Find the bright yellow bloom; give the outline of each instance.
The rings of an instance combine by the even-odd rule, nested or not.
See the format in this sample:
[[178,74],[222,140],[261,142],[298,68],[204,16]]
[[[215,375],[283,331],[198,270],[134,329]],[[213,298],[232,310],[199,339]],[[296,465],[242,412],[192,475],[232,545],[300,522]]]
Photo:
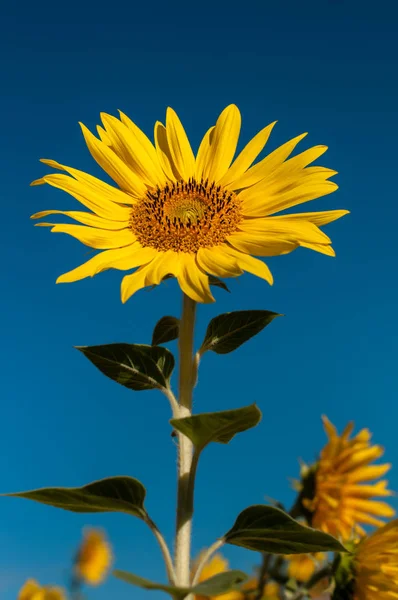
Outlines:
[[106,577],[111,566],[113,559],[111,548],[104,535],[101,531],[90,529],[85,532],[83,541],[79,549],[75,565],[75,571],[78,578],[92,586],[100,585]]
[[101,115],[103,127],[98,127],[99,139],[81,124],[86,143],[93,158],[114,181],[117,188],[83,172],[50,160],[41,160],[47,165],[68,173],[47,175],[32,184],[46,184],[68,192],[91,212],[47,210],[33,215],[35,219],[58,213],[71,218],[81,224],[38,223],[43,226],[51,226],[53,232],[67,233],[88,246],[102,251],[83,264],[59,277],[56,282],[72,282],[95,275],[109,268],[125,271],[137,268],[135,272],[124,276],[121,287],[122,302],[126,301],[138,290],[144,287],[159,284],[166,275],[175,276],[182,290],[197,302],[214,302],[207,276],[235,277],[247,271],[272,283],[273,278],[267,265],[253,256],[267,257],[289,253],[300,246],[334,257],[330,238],[318,228],[345,215],[349,211],[337,210],[273,216],[281,211],[334,192],[338,186],[329,180],[337,172],[320,166],[308,166],[327,150],[327,146],[315,146],[289,159],[304,134],[292,139],[253,165],[266,144],[275,122],[264,128],[248,143],[233,162],[241,126],[240,112],[235,105],[230,105],[220,115],[215,125],[206,132],[195,157],[184,129],[177,115],[171,108],[167,109],[166,124],[156,123],[154,132],[155,144],[123,113],[117,118],[105,113]]
[[317,569],[320,563],[324,561],[326,557],[324,553],[317,553],[313,555],[306,554],[289,555],[285,557],[288,561],[287,572],[289,577],[295,579],[300,582],[307,582]]
[[364,539],[360,544],[353,563],[354,569],[354,600],[391,600],[398,597],[398,519],[377,530],[369,537]]
[[328,419],[323,417],[324,424],[329,440],[321,453],[315,476],[313,498],[303,500],[303,504],[312,512],[311,525],[344,540],[349,540],[355,534],[364,535],[363,525],[373,525],[378,527],[384,524],[380,517],[392,517],[396,512],[385,502],[373,500],[372,498],[391,496],[386,480],[375,481],[387,473],[391,466],[390,464],[370,464],[383,455],[384,449],[380,446],[371,444],[371,434],[366,428],[350,439],[354,426],[351,422],[340,435]]
[[37,581],[30,579],[24,585],[20,591],[18,596],[18,600],[66,600],[66,596],[64,592],[61,588],[57,587],[53,587],[47,586],[43,587],[39,585]]
[[[199,582],[202,582],[214,576],[229,570],[229,564],[227,560],[220,554],[216,554],[203,568],[199,578]],[[211,597],[212,600],[216,599],[219,600],[243,600],[243,594],[238,590],[234,590],[224,594],[216,596]],[[208,598],[204,596],[196,595],[194,600],[208,600]],[[193,570],[195,571],[195,566]]]

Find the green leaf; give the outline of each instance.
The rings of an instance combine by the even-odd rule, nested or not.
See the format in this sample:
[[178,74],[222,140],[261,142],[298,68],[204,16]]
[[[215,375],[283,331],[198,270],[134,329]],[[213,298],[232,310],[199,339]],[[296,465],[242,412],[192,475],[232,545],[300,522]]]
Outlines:
[[257,425],[261,419],[261,412],[255,404],[238,409],[209,413],[198,414],[188,417],[170,420],[171,425],[190,439],[200,452],[205,446],[211,442],[216,442],[226,444],[238,433],[245,431]]
[[83,346],[77,347],[98,369],[108,377],[128,388],[137,391],[166,388],[174,367],[174,358],[170,351],[165,348],[155,346],[120,343],[92,346]]
[[278,508],[264,505],[253,505],[240,513],[233,527],[224,537],[227,543],[260,552],[267,552],[281,554],[296,554],[326,551],[344,552],[348,551],[336,539],[329,535],[320,531],[301,525],[286,513]]
[[236,589],[244,582],[248,579],[247,575],[241,571],[237,570],[231,570],[216,575],[196,585],[191,591],[196,595],[211,597],[221,595],[231,590]]
[[179,332],[180,321],[178,318],[171,316],[164,316],[159,320],[155,326],[153,333],[152,340],[152,346],[156,346],[173,340],[178,338]]
[[208,278],[209,284],[214,286],[217,287],[221,288],[230,293],[230,291],[225,282],[218,278],[212,275],[209,275]]
[[247,580],[247,575],[241,571],[233,570],[218,574],[192,587],[186,588],[156,583],[128,572],[119,570],[115,570],[112,575],[128,583],[149,590],[157,590],[164,591],[175,597],[183,598],[192,593],[196,595],[207,596],[215,596],[223,594],[238,587],[242,583]]
[[158,590],[166,592],[175,597],[183,598],[190,593],[188,589],[179,588],[175,586],[162,584],[153,582],[147,579],[123,570],[114,570],[113,575],[117,578],[125,582],[135,586],[149,590]]
[[44,504],[74,512],[83,513],[112,512],[123,512],[143,519],[147,516],[144,507],[144,502],[146,491],[141,482],[136,479],[125,476],[116,476],[96,481],[82,487],[70,488],[44,488],[24,492],[5,494],[5,496],[25,498]]
[[268,325],[277,317],[282,315],[270,311],[262,310],[251,310],[249,311],[239,311],[223,314],[216,317],[211,320],[208,326],[205,337],[201,347],[200,352],[202,354],[206,351],[210,350],[219,354],[225,354],[231,352],[240,346],[245,342],[257,334]]

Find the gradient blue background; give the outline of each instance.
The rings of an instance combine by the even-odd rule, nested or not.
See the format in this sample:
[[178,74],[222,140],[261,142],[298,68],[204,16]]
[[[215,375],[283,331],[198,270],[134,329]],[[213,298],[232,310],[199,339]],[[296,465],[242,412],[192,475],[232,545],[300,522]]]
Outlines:
[[[319,416],[324,412],[341,428],[350,418],[374,431],[374,439],[387,447],[386,460],[397,463],[397,220],[397,8],[394,0],[374,2],[353,0],[204,2],[85,3],[73,1],[66,4],[20,2],[3,6],[0,30],[1,66],[1,238],[2,248],[1,339],[1,416],[0,457],[1,491],[14,491],[48,485],[78,485],[113,474],[132,474],[148,487],[148,509],[171,542],[174,524],[175,447],[170,437],[168,401],[156,392],[133,393],[104,378],[72,346],[119,341],[149,343],[153,324],[163,315],[179,312],[180,294],[172,281],[153,291],[141,291],[122,307],[119,298],[120,272],[111,272],[71,285],[54,285],[57,276],[86,260],[88,249],[69,237],[34,228],[29,214],[49,208],[74,209],[76,201],[49,187],[28,188],[30,181],[49,171],[37,161],[44,156],[99,175],[100,171],[88,153],[76,122],[80,120],[93,129],[101,112],[126,111],[149,135],[169,104],[177,110],[196,149],[199,139],[227,103],[236,102],[243,115],[242,144],[269,122],[278,119],[269,149],[304,131],[310,132],[300,149],[323,142],[331,147],[321,162],[339,171],[340,191],[303,209],[349,208],[353,214],[327,227],[337,252],[336,260],[305,250],[269,261],[276,282],[273,288],[250,274],[231,282],[232,295],[216,289],[217,304],[199,309],[198,342],[210,318],[224,311],[263,307],[287,315],[231,356],[205,355],[195,400],[195,411],[220,410],[257,402],[265,414],[260,427],[235,439],[229,447],[215,446],[206,451],[199,469],[193,546],[196,553],[229,528],[240,510],[271,495],[289,504],[294,497],[287,478],[298,475],[298,456],[311,461],[325,440]],[[13,600],[25,578],[32,575],[44,583],[63,583],[83,525],[104,525],[114,545],[118,566],[157,580],[165,577],[158,549],[151,535],[139,521],[122,515],[79,516],[15,499],[1,499],[0,536],[0,597]],[[144,592],[110,579],[103,588],[86,592],[89,599],[145,597]],[[258,555],[232,548],[225,551],[233,567],[250,570]],[[398,470],[391,471],[391,487],[398,489]]]

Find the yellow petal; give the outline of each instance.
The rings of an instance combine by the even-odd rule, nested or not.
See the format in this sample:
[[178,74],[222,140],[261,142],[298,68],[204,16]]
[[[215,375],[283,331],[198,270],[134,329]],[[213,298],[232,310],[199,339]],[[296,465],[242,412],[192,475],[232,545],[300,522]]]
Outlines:
[[343,459],[340,465],[340,469],[345,469],[349,470],[356,469],[360,466],[364,465],[371,462],[376,459],[382,456],[385,450],[380,446],[376,445],[364,449],[357,452],[353,455]]
[[389,482],[385,481],[381,481],[376,484],[372,485],[344,485],[344,492],[353,497],[360,497],[367,498],[379,496],[379,497],[383,496],[387,497],[392,495],[392,492],[386,488]]
[[242,270],[238,266],[234,257],[223,252],[221,247],[214,247],[212,248],[200,248],[197,254],[197,262],[202,270],[217,277],[235,277],[242,274]]
[[38,593],[42,589],[38,582],[32,579],[29,579],[24,585],[21,589],[18,596],[18,600],[31,600],[35,597],[33,596]]
[[328,181],[321,181],[318,183],[301,183],[285,192],[269,195],[265,192],[259,192],[255,196],[253,190],[247,190],[247,195],[239,194],[243,202],[242,211],[244,215],[256,217],[270,215],[297,205],[332,193],[338,189],[337,183]]
[[391,468],[392,464],[385,464],[381,465],[376,465],[366,466],[356,469],[348,475],[348,480],[351,482],[369,481],[380,478],[387,473]]
[[147,285],[159,285],[165,276],[170,275],[177,276],[180,268],[180,257],[179,253],[170,250],[163,253],[157,252],[157,255],[151,263],[147,279]]
[[287,157],[291,154],[297,145],[308,133],[304,133],[289,141],[278,148],[248,170],[240,177],[234,180],[233,185],[233,190],[242,189],[258,183],[266,177],[285,161]]
[[345,210],[331,210],[329,211],[312,212],[302,213],[297,213],[272,217],[274,219],[280,219],[286,217],[290,219],[296,220],[306,220],[318,226],[322,226],[332,222],[348,214],[351,211]]
[[206,158],[206,164],[203,173],[203,177],[211,182],[217,183],[227,171],[233,159],[238,142],[241,124],[241,118],[239,110],[236,105],[232,104],[223,110],[218,119],[214,130],[211,135],[210,142],[210,148]]
[[131,209],[109,201],[106,197],[101,196],[101,193],[93,190],[90,185],[84,182],[78,181],[66,175],[58,174],[52,174],[44,177],[45,182],[52,186],[66,192],[76,199],[82,204],[88,208],[98,216],[109,220],[129,222]]
[[231,186],[232,189],[236,189],[234,186],[234,181],[243,175],[260,153],[262,151],[268,140],[272,130],[276,123],[275,121],[256,134],[240,153],[223,177],[220,179],[219,184],[223,186]]
[[180,287],[184,293],[197,302],[209,303],[215,301],[215,300],[211,293],[207,275],[201,270],[195,259],[195,255],[186,253],[181,253],[181,261],[180,270],[177,276]]
[[124,277],[121,288],[122,302],[126,302],[134,293],[143,287],[160,284],[163,278],[169,274],[177,277],[180,271],[181,253],[177,253],[173,251],[169,251],[162,253],[156,252],[152,260],[132,274]]
[[102,142],[106,144],[107,146],[111,147],[112,145],[111,139],[107,133],[104,128],[99,125],[97,125],[96,130],[97,128],[97,132]]
[[[135,204],[136,200],[130,195],[115,187],[110,185],[99,179],[82,171],[61,164],[56,161],[48,159],[41,159],[41,162],[53,168],[65,171],[68,173],[78,181],[85,184],[85,187],[87,194],[89,191],[93,201],[101,200],[101,204],[106,200],[112,204],[120,205]],[[92,195],[95,194],[95,199]]]
[[80,223],[90,226],[108,230],[118,230],[126,228],[128,221],[123,222],[104,219],[96,215],[90,213],[78,211],[47,210],[36,213],[30,217],[32,219],[36,219],[55,214],[60,214],[71,218]]
[[346,498],[345,502],[347,507],[351,507],[360,511],[366,512],[377,516],[389,518],[393,517],[395,513],[394,509],[384,502],[379,501],[375,501],[365,500],[360,498],[354,497],[356,498]]
[[126,275],[123,279],[121,283],[121,300],[123,304],[135,293],[139,290],[149,285],[146,281],[149,270],[151,263],[148,264],[137,269],[134,273],[130,275]]
[[166,113],[166,131],[168,144],[173,161],[179,173],[181,179],[186,181],[195,175],[195,158],[193,153],[187,136],[180,120],[174,110],[169,107]]
[[164,173],[156,149],[150,140],[139,127],[135,125],[135,123],[121,111],[119,111],[121,121],[131,130],[140,144],[142,148],[146,153],[148,157],[156,168],[156,171],[162,182],[166,182],[165,174]]
[[310,188],[328,181],[336,172],[322,167],[310,167],[300,170],[288,169],[287,165],[291,162],[289,161],[281,165],[266,177],[254,185],[241,191],[240,197],[244,202],[257,200],[262,201],[265,199],[273,199],[289,192]]
[[143,248],[137,241],[129,246],[122,248],[113,249],[101,252],[93,257],[83,264],[68,272],[58,277],[56,283],[68,283],[78,281],[88,277],[92,277],[103,271],[111,268],[119,270],[127,270],[135,268],[147,263],[153,259],[158,252],[152,248]]
[[310,243],[300,242],[300,246],[304,248],[310,249],[328,256],[335,257],[336,255],[334,250],[331,245],[323,244],[316,244]]
[[144,195],[147,189],[144,182],[111,150],[104,143],[99,140],[80,122],[81,128],[88,148],[94,159],[102,168],[119,186],[123,190],[138,198]]
[[267,281],[271,286],[273,283],[273,277],[271,272],[266,264],[260,260],[231,248],[224,245],[222,247],[224,252],[231,256],[235,258],[238,266],[245,271],[250,273]]
[[135,126],[135,129],[129,128],[118,119],[105,113],[101,113],[101,118],[111,142],[114,150],[123,161],[127,163],[138,176],[149,186],[155,187],[157,186],[161,187],[166,183],[166,179],[160,165],[154,148],[155,155],[149,155],[144,147],[141,143],[142,135],[150,143],[147,137],[141,132],[141,138],[137,134],[139,128]]
[[325,415],[322,416],[322,420],[324,427],[324,428],[329,438],[330,439],[334,439],[338,437],[338,433],[336,428],[331,422]]
[[263,233],[266,236],[275,236],[296,243],[304,242],[318,244],[329,244],[331,241],[329,237],[315,225],[306,221],[294,220],[289,220],[289,214],[277,220],[272,218],[246,219],[240,222],[239,227],[240,231],[248,232],[252,234],[257,234],[260,240]]
[[244,253],[257,256],[275,256],[290,253],[298,247],[298,243],[295,243],[282,238],[278,238],[275,236],[268,236],[242,232],[238,233],[234,233],[227,237],[227,241],[236,249]]
[[288,160],[283,164],[283,168],[286,172],[293,171],[300,171],[313,162],[327,151],[328,147],[324,145],[317,145],[306,150],[300,153],[294,157]]
[[180,175],[172,157],[167,139],[167,134],[165,126],[159,121],[155,125],[154,134],[156,150],[159,161],[166,176],[172,181],[176,181],[180,179]]
[[35,226],[52,226],[51,232],[56,232],[65,233],[77,239],[85,245],[98,249],[103,249],[120,248],[132,244],[136,239],[130,229],[125,229],[117,231],[108,231],[86,226],[70,224],[39,223]]
[[205,180],[204,174],[204,170],[207,164],[207,159],[210,149],[210,141],[214,134],[215,126],[212,126],[206,133],[203,138],[201,142],[197,153],[196,162],[195,176],[198,182],[203,178]]

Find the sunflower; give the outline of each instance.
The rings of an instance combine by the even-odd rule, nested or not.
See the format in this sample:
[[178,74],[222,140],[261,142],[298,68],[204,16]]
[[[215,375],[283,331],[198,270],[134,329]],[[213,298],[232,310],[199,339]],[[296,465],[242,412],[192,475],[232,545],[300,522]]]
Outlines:
[[398,597],[398,519],[377,530],[370,536],[366,538],[360,543],[353,562],[354,576],[354,583],[353,587],[354,595],[354,600],[390,600]]
[[100,530],[89,529],[84,532],[84,538],[79,549],[75,563],[75,572],[78,580],[82,581],[94,586],[98,585],[103,582],[109,570],[113,560],[112,552],[111,548],[104,535]]
[[20,591],[18,596],[18,600],[66,600],[66,596],[64,592],[61,588],[48,586],[43,587],[39,585],[37,581],[33,579],[29,579],[23,586]]
[[347,214],[345,210],[274,215],[299,204],[334,192],[338,186],[329,180],[337,172],[320,166],[308,166],[327,150],[326,146],[315,146],[293,157],[289,157],[305,134],[295,137],[253,165],[266,144],[275,123],[264,128],[250,141],[233,161],[238,142],[241,120],[238,108],[232,104],[223,110],[216,123],[204,136],[195,157],[184,129],[175,111],[168,107],[165,126],[158,121],[155,126],[154,143],[122,112],[119,118],[106,114],[101,115],[103,127],[98,126],[99,139],[81,124],[82,132],[91,155],[118,187],[114,186],[83,172],[51,160],[41,160],[47,165],[66,173],[46,175],[31,185],[48,184],[67,192],[87,208],[90,212],[49,210],[33,214],[33,220],[55,214],[70,217],[80,224],[37,223],[43,226],[51,226],[53,232],[67,233],[87,246],[101,251],[83,264],[59,277],[56,282],[74,282],[111,268],[125,271],[137,268],[133,273],[124,276],[121,286],[121,298],[125,303],[138,289],[160,283],[167,274],[176,277],[183,292],[198,302],[214,302],[209,283],[209,275],[220,277],[235,277],[247,271],[273,284],[273,277],[266,264],[252,255],[263,257],[286,254],[301,246],[334,257],[330,238],[318,228]]
[[371,464],[383,455],[384,450],[380,445],[371,445],[371,435],[368,429],[363,429],[351,439],[354,423],[349,423],[341,435],[327,418],[323,417],[324,426],[329,440],[321,452],[319,461],[315,467],[309,470],[303,481],[302,504],[308,512],[311,526],[348,541],[355,535],[365,535],[364,525],[383,526],[383,517],[390,518],[396,513],[386,502],[371,499],[375,497],[385,497],[393,495],[387,488],[388,482],[384,480],[376,481],[391,469],[391,464]]

